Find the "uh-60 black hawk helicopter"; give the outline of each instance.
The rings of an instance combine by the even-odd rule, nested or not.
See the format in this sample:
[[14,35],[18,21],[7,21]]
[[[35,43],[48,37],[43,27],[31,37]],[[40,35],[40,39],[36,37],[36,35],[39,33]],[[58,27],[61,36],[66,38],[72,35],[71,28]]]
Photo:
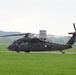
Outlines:
[[26,52],[35,51],[54,51],[58,50],[64,54],[64,52],[62,50],[68,49],[73,47],[72,46],[75,42],[76,35],[76,31],[75,23],[73,23],[73,24],[75,31],[75,32],[71,33],[68,33],[73,35],[70,39],[65,45],[53,43],[48,41],[45,39],[33,37],[30,36],[34,34],[28,33],[20,34],[6,35],[0,36],[1,37],[15,36],[17,36],[26,35],[24,37],[15,41],[10,45],[7,47],[10,51],[14,51],[18,52],[22,51]]

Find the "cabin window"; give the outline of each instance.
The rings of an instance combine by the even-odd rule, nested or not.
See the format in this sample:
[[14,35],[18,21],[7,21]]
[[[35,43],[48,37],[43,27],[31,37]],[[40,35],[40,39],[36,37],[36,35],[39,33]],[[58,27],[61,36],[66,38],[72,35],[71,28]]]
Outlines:
[[22,42],[21,45],[22,46],[28,47],[28,43],[26,42]]
[[20,50],[24,50],[28,49],[28,42],[22,42],[20,45]]

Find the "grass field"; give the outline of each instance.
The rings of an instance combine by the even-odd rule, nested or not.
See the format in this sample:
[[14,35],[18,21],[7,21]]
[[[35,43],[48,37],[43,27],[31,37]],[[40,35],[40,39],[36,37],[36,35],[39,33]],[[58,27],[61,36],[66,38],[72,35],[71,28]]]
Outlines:
[[[76,75],[76,54],[57,54],[45,53],[47,52],[43,53],[25,53],[21,52],[21,53],[12,52],[8,51],[5,47],[7,46],[1,46],[0,49],[0,75]],[[70,52],[72,51],[74,52],[76,48],[74,47],[75,48],[66,51],[65,49],[65,52],[70,51]]]

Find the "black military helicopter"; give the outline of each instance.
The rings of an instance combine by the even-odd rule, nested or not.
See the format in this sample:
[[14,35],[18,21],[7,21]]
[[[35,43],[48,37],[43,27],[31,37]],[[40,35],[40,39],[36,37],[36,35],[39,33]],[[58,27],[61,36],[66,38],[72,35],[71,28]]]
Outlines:
[[14,51],[18,52],[22,51],[26,52],[35,51],[54,51],[58,50],[64,54],[64,52],[62,50],[68,49],[73,47],[72,46],[75,42],[76,35],[76,31],[75,23],[73,23],[73,24],[75,31],[75,32],[71,33],[68,33],[73,35],[70,39],[65,45],[53,43],[46,40],[45,40],[35,37],[31,38],[33,37],[30,36],[35,34],[28,33],[20,34],[6,35],[0,36],[1,37],[15,36],[17,36],[26,35],[24,37],[15,41],[10,45],[7,47],[10,51]]

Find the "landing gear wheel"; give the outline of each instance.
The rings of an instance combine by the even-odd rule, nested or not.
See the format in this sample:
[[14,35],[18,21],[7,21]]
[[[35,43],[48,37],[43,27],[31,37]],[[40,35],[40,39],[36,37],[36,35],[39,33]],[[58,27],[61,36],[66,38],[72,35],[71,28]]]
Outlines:
[[19,50],[15,51],[18,53],[21,51]]
[[31,52],[29,51],[23,51],[29,53]]

